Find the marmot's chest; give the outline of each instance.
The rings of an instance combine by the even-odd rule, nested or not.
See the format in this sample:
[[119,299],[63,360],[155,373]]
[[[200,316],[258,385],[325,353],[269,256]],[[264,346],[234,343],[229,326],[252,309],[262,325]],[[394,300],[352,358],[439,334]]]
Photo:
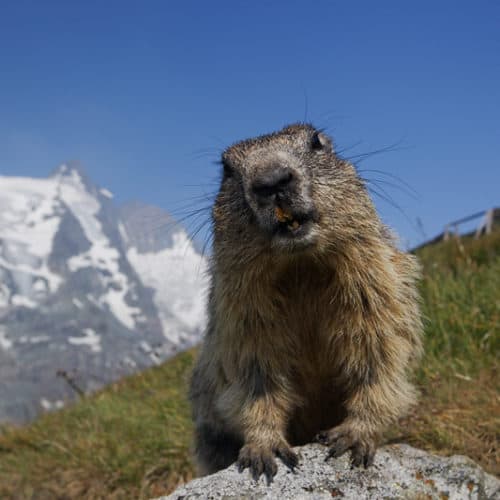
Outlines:
[[328,289],[318,287],[315,291],[300,288],[290,289],[287,295],[282,295],[277,314],[273,319],[274,330],[273,335],[277,342],[279,337],[285,336],[287,349],[283,354],[287,364],[298,374],[298,386],[302,383],[301,379],[316,380],[330,378],[334,370],[334,353],[336,333],[337,330],[334,297],[330,297]]
[[327,276],[322,276],[315,273],[303,274],[296,276],[286,276],[287,279],[277,282],[272,292],[278,299],[276,303],[281,324],[297,341],[321,348],[325,335],[333,326],[335,314],[335,290],[333,280]]

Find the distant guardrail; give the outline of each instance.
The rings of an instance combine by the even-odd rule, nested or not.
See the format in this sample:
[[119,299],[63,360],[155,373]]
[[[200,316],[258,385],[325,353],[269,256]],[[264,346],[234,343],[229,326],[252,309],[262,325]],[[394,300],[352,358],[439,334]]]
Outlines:
[[495,218],[495,212],[499,211],[498,217],[500,217],[500,209],[491,208],[491,209],[482,211],[463,218],[449,223],[445,226],[442,239],[447,240],[452,236],[460,236],[459,227],[462,224],[482,217],[481,221],[474,234],[475,238],[479,237],[483,234],[488,234],[492,232]]
[[[410,250],[412,252],[413,252],[423,247],[437,243],[444,240],[448,240],[453,237],[457,238],[463,236],[474,236],[476,239],[485,234],[489,234],[493,231],[495,226],[500,226],[500,208],[496,207],[473,214],[449,223],[444,226],[444,231],[432,239],[425,242]],[[459,229],[462,224],[475,220],[476,219],[480,219],[479,224],[475,230],[462,235]]]

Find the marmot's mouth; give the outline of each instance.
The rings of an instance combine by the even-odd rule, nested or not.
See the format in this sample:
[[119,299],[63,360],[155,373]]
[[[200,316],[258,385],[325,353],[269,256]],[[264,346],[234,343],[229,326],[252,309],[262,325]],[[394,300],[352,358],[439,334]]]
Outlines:
[[308,211],[302,210],[300,211],[287,209],[277,205],[274,209],[275,221],[273,232],[275,237],[289,241],[293,241],[297,242],[303,239],[308,239],[310,235],[313,223],[316,219],[316,213],[313,209]]
[[275,208],[275,213],[276,217],[280,224],[286,225],[288,229],[292,231],[296,231],[300,228],[301,224],[290,212],[283,210],[281,207],[277,206]]

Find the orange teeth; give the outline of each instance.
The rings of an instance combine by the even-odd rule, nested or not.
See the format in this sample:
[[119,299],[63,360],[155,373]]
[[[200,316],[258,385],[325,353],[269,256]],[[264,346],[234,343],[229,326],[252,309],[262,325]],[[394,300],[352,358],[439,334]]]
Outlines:
[[300,227],[300,223],[296,220],[294,220],[292,214],[283,210],[281,207],[276,207],[275,210],[275,215],[279,222],[284,223],[288,223],[287,225],[289,229],[296,230]]
[[[279,222],[283,222],[282,223],[291,221],[293,220],[293,216],[288,212],[284,211],[282,208],[277,206],[275,209],[275,214]],[[296,222],[295,220],[294,223]]]

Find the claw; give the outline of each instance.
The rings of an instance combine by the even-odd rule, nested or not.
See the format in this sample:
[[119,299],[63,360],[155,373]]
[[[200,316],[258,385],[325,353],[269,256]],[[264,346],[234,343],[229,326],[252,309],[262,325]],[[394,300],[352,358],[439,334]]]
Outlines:
[[351,461],[351,468],[356,468],[361,466],[361,465],[364,461],[366,455],[363,452],[360,447],[355,447],[352,452]]
[[264,459],[264,471],[268,485],[269,484],[273,481],[273,479],[277,472],[277,465],[275,461],[275,460],[270,457],[268,457]]
[[294,452],[290,449],[286,447],[281,447],[276,450],[277,456],[281,459],[284,464],[293,472],[297,466],[299,462],[299,456]]
[[250,466],[252,477],[257,481],[262,473],[263,473],[264,468],[262,460],[260,456],[254,456],[251,461],[251,465]]
[[298,463],[298,456],[285,444],[280,445],[275,449],[250,444],[244,446],[240,451],[237,463],[238,471],[241,472],[247,468],[249,468],[251,476],[257,481],[262,474],[264,474],[269,485],[278,471],[278,467],[274,458],[275,453],[283,462],[283,463],[293,471]]
[[330,446],[325,459],[326,462],[331,458],[337,458],[344,454],[346,451],[351,450],[351,464],[352,468],[363,466],[367,468],[373,464],[375,452],[375,441],[371,436],[360,434],[349,427],[342,425],[327,431],[323,431],[316,435],[315,439],[322,444]]
[[238,469],[238,470],[240,473],[250,466],[250,460],[248,456],[244,456],[239,458],[237,463]]
[[374,461],[375,453],[375,451],[369,451],[364,457],[363,464],[365,469],[373,465]]
[[331,458],[337,458],[344,454],[350,447],[350,441],[346,438],[339,438],[330,448],[328,452],[327,456],[325,460],[329,460]]

